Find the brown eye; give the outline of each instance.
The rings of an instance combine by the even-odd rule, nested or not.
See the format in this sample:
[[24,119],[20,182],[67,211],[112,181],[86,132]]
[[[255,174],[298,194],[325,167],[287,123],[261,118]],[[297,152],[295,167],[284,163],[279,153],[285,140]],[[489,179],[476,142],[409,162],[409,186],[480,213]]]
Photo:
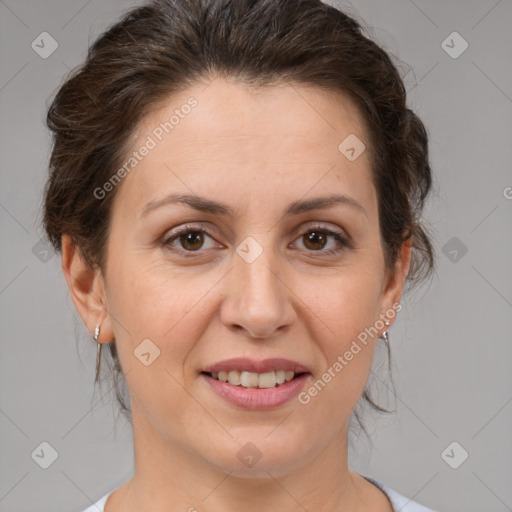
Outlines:
[[189,231],[189,232],[182,234],[178,237],[182,247],[186,250],[194,251],[200,249],[204,243],[204,239],[203,232],[199,231]]
[[304,244],[308,249],[315,250],[320,250],[324,248],[327,243],[328,238],[324,232],[318,231],[309,231],[303,235]]
[[196,253],[201,254],[209,249],[218,248],[220,244],[216,244],[212,236],[208,234],[207,230],[193,226],[185,226],[180,229],[175,231],[171,234],[167,235],[161,242],[162,246],[176,253],[186,256],[192,256]]
[[309,229],[301,235],[298,240],[299,248],[311,253],[312,252],[317,252],[323,256],[327,256],[336,254],[347,248],[351,247],[348,241],[339,233],[335,232],[323,227],[318,226]]

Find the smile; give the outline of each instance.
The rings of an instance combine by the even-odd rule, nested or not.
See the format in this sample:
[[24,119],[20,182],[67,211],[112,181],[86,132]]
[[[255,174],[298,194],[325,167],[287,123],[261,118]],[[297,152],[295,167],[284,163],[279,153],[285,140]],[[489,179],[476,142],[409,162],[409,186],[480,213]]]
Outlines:
[[232,370],[230,371],[225,371],[206,373],[212,378],[224,382],[229,382],[229,384],[246,388],[255,388],[266,389],[276,387],[292,380],[298,375],[294,371],[286,370],[269,371],[269,372],[260,373],[245,371]]
[[[286,404],[299,395],[304,388],[311,375],[310,373],[294,374],[290,380],[286,380],[286,374],[284,382],[279,384],[275,382],[274,386],[265,388],[257,386],[250,387],[246,387],[241,384],[232,384],[228,381],[223,381],[206,372],[201,372],[200,377],[209,385],[209,389],[224,401],[231,405],[244,409],[257,410],[266,410],[273,409]],[[254,383],[256,378],[258,378],[258,385],[260,377],[269,385],[276,379],[277,375],[283,376],[279,371],[260,374],[249,372],[235,372],[240,374],[240,379],[251,379]],[[245,378],[244,374],[249,374]],[[269,377],[268,374],[274,374]],[[229,373],[226,372],[229,378]]]

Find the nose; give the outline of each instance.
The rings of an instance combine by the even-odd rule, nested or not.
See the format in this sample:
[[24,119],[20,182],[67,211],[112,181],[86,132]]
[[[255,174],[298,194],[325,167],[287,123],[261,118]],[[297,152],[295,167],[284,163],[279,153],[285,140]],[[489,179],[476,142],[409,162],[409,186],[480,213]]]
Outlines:
[[290,327],[297,315],[293,307],[293,294],[289,286],[279,274],[278,263],[270,260],[267,256],[268,251],[264,251],[256,260],[249,263],[237,254],[234,255],[234,267],[226,277],[225,286],[225,298],[221,306],[221,320],[225,326],[232,330],[244,331],[253,338],[270,338],[279,333],[281,334]]

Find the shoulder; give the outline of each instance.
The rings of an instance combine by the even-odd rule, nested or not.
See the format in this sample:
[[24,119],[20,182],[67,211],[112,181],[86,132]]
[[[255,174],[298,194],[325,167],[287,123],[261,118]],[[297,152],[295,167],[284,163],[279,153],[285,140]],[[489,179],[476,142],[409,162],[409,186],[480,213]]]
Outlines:
[[101,498],[95,503],[83,511],[84,512],[104,512],[104,507],[108,498],[113,491],[108,493]]
[[[400,494],[386,485],[369,477],[360,475],[377,486],[387,495],[391,502],[395,511],[406,512],[437,512],[432,509],[430,509],[416,502],[411,500]],[[95,503],[82,512],[104,512],[104,507],[108,498],[113,491],[106,494]]]
[[366,476],[363,477],[368,480],[377,486],[387,495],[391,502],[393,506],[394,511],[407,512],[437,512],[432,509],[426,507],[400,494],[386,485],[371,478]]

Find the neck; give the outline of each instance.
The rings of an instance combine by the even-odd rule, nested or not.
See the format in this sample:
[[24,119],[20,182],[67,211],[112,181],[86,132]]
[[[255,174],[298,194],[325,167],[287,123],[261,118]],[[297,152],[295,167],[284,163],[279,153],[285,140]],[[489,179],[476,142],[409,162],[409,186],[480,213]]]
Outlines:
[[132,411],[135,454],[135,472],[133,478],[126,484],[113,502],[121,506],[115,507],[108,504],[106,511],[121,509],[125,512],[149,508],[154,512],[177,510],[218,512],[228,510],[242,509],[246,512],[254,512],[264,510],[279,510],[285,512],[301,510],[320,510],[324,512],[363,511],[366,501],[362,496],[362,484],[363,478],[349,470],[347,452],[348,428],[343,428],[332,442],[326,445],[322,452],[304,456],[298,461],[267,468],[262,464],[257,463],[250,469],[240,472],[238,468],[220,467],[191,451],[183,444],[172,442],[155,430],[145,417]]

